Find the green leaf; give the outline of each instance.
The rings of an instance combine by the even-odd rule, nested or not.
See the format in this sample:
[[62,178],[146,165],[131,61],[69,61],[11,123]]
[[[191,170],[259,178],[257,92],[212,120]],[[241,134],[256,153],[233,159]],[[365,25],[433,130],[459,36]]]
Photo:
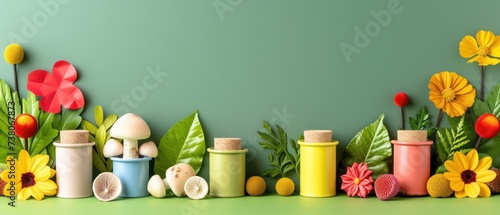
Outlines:
[[115,114],[110,114],[104,121],[101,126],[104,126],[106,130],[109,130],[116,121],[118,118],[119,117]]
[[198,111],[194,111],[196,112],[175,124],[161,139],[158,147],[159,153],[155,160],[154,168],[154,172],[164,178],[165,176],[166,169],[178,163],[186,163],[192,166],[196,173],[200,170],[206,149],[205,144],[205,138],[201,123],[198,118]]
[[76,110],[72,110],[63,108],[62,112],[61,113],[56,115],[54,119],[53,126],[55,129],[62,130],[73,130],[77,128],[80,126],[82,119],[81,114],[83,110],[83,108],[78,109]]
[[491,91],[486,97],[485,101],[482,101],[478,99],[475,100],[473,107],[474,113],[476,117],[476,118],[486,113],[490,113],[494,115],[498,118],[500,118],[500,81]]
[[[38,119],[40,112],[39,103],[36,98],[36,97],[37,96],[32,93],[30,91],[27,98],[22,100],[23,108],[23,113],[27,113],[30,114],[37,119]],[[39,125],[40,127],[40,124]]]
[[351,166],[356,162],[358,163],[362,162],[368,165],[369,169],[373,172],[372,175],[375,181],[375,179],[382,174],[389,173],[392,156],[392,145],[390,141],[389,133],[383,123],[384,115],[382,114],[377,121],[371,124],[358,133],[356,135],[350,142],[345,149],[343,158],[341,164],[344,169]]
[[498,135],[493,138],[488,140],[482,144],[477,149],[479,153],[483,153],[489,155],[492,159],[492,166],[499,168],[500,168],[500,136]]
[[32,139],[32,141],[30,145],[30,149],[29,151],[31,156],[41,153],[48,145],[53,143],[54,139],[58,136],[59,132],[58,130],[53,128],[52,125],[54,117],[54,114],[50,113],[41,112],[39,118],[39,124],[40,128]]
[[5,170],[9,168],[7,164],[3,163],[0,163],[0,170]]
[[104,115],[102,107],[100,105],[96,105],[98,106],[95,106],[94,111],[95,120],[97,127],[101,126],[103,122],[104,118]]
[[97,127],[93,125],[93,124],[88,121],[84,120],[82,120],[81,125],[83,129],[88,130],[90,134],[95,136],[95,135],[97,131]]
[[92,150],[92,161],[95,168],[100,172],[107,172],[107,168],[102,160],[95,150]]
[[106,142],[107,136],[106,130],[104,126],[100,126],[97,130],[96,132],[95,139],[94,138],[96,148],[98,153],[102,158],[103,156],[103,149]]

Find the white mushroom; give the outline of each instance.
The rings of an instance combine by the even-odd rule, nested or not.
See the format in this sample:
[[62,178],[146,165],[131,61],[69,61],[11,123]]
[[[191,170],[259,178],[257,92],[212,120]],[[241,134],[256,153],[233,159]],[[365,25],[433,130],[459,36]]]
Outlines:
[[183,163],[179,163],[167,169],[166,174],[166,180],[170,188],[174,193],[176,196],[180,197],[184,195],[185,195],[184,188],[186,181],[190,178],[195,175],[194,169],[188,164]]
[[192,199],[199,200],[197,199],[202,199],[207,195],[208,191],[208,185],[206,181],[201,177],[197,176],[194,176],[189,178],[186,182],[184,186],[184,190],[187,196]]
[[137,140],[146,139],[151,135],[149,127],[145,121],[140,117],[132,113],[127,113],[119,118],[114,124],[110,130],[110,135],[115,138],[122,139],[124,144],[123,158],[139,158],[138,144]]
[[111,138],[105,144],[103,148],[103,153],[104,157],[109,158],[109,157],[118,156],[123,154],[123,145],[115,139]]
[[160,176],[156,174],[151,177],[148,183],[147,188],[148,192],[153,196],[158,198],[162,198],[166,196],[166,188]]
[[139,153],[140,155],[149,157],[156,158],[158,154],[158,149],[154,142],[152,141],[148,141],[148,142],[141,144],[141,146],[139,148]]
[[121,193],[122,189],[122,185],[120,179],[115,174],[108,172],[103,172],[96,177],[93,183],[92,189],[95,197],[100,200],[103,201],[110,201],[115,199],[118,198]]

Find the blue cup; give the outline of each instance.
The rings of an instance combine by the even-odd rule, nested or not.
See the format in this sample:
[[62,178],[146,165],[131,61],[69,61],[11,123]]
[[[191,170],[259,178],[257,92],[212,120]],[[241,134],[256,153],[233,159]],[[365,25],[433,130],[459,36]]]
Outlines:
[[149,179],[149,161],[153,158],[149,157],[133,158],[129,158],[125,159],[121,157],[110,157],[113,162],[113,173],[118,176],[121,182],[122,186],[122,191],[120,197],[139,197],[148,196],[147,186]]

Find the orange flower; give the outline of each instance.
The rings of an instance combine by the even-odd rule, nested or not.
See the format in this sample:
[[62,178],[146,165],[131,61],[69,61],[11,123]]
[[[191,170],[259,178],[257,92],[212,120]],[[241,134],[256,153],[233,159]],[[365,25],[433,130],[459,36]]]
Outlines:
[[459,75],[454,72],[443,71],[432,76],[428,85],[428,87],[430,90],[429,94],[429,98],[434,104],[438,109],[440,109],[446,113],[451,117],[462,116],[467,108],[472,106],[475,100],[476,92],[472,85],[468,83],[467,79]]

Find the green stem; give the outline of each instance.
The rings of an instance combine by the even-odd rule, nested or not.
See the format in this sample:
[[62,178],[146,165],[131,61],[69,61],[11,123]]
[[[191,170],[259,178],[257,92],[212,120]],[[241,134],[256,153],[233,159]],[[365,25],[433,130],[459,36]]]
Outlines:
[[484,66],[481,66],[481,84],[480,99],[482,101],[484,101]]
[[29,154],[28,142],[28,138],[23,138],[25,142],[24,143],[24,149],[28,151]]

